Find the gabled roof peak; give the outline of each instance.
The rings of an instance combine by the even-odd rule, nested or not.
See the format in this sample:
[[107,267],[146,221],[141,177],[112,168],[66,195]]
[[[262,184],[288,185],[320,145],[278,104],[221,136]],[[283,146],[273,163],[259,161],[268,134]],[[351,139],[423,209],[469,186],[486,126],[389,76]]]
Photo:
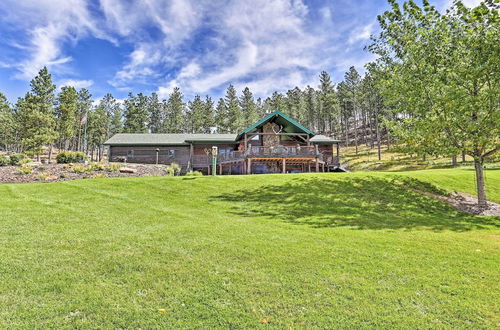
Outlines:
[[250,126],[245,129],[240,133],[238,134],[237,139],[240,139],[243,134],[248,133],[257,128],[277,117],[279,117],[279,121],[286,127],[290,130],[294,132],[308,134],[314,137],[315,133],[308,129],[303,126],[299,123],[282,112],[278,110],[274,110],[274,111],[266,115]]

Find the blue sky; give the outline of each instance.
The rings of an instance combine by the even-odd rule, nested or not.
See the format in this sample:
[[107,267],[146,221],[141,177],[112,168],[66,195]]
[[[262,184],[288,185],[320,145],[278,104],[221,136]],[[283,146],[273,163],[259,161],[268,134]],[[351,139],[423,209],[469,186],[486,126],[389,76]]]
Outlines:
[[[161,98],[167,98],[173,87],[179,86],[188,99],[196,94],[220,97],[231,82],[240,91],[248,85],[256,96],[267,96],[275,90],[285,91],[296,86],[317,85],[319,72],[327,70],[335,82],[341,81],[345,71],[353,64],[361,71],[364,64],[374,58],[362,48],[369,43],[369,35],[377,32],[376,16],[388,8],[385,0],[143,0],[1,0],[0,6],[0,90],[12,103],[29,89],[29,82],[44,65],[48,66],[56,84],[88,88],[96,99],[109,92],[119,99],[125,98],[128,92],[159,93]],[[446,8],[452,0],[430,0],[440,9]],[[474,5],[480,1],[467,0],[465,5]]]

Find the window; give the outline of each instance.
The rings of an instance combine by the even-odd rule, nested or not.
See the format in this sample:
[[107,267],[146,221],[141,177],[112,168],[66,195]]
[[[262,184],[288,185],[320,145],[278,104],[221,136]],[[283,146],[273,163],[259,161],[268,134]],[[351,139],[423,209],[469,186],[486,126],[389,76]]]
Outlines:
[[166,153],[167,157],[173,157],[171,158],[175,157],[176,150],[174,149],[169,149],[165,151],[167,152]]

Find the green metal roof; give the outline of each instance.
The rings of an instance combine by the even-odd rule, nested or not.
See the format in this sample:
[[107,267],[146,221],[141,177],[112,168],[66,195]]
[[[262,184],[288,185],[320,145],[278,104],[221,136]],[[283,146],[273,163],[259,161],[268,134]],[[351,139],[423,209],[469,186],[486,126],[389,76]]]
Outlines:
[[276,122],[284,126],[285,131],[292,133],[301,133],[308,134],[313,136],[316,134],[303,126],[299,123],[278,110],[276,110],[271,113],[265,116],[252,125],[247,128],[237,135],[236,139],[239,140],[243,134],[248,133],[257,128],[276,117],[277,117]]
[[112,146],[129,145],[189,145],[189,143],[204,143],[202,142],[212,143],[216,142],[221,143],[235,143],[236,134],[155,134],[122,133],[114,135],[103,144]]
[[312,143],[319,144],[337,144],[341,142],[341,140],[339,140],[333,139],[324,135],[316,135],[310,139],[311,144]]

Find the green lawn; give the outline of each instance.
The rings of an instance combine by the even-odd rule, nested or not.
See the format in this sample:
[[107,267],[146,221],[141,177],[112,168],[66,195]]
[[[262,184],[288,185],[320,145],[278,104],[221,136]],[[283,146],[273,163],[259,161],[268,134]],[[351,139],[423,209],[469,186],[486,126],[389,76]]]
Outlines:
[[[222,327],[241,328],[271,326],[282,328],[374,328],[495,328],[500,324],[499,311],[500,292],[498,284],[500,264],[498,218],[482,218],[459,213],[442,203],[414,193],[389,182],[396,176],[416,178],[437,186],[416,182],[409,182],[425,189],[474,192],[473,170],[430,170],[421,172],[277,175],[209,177],[88,179],[61,183],[0,184],[0,328],[137,328],[201,328]],[[490,199],[500,202],[500,170],[488,170],[486,174]]]

